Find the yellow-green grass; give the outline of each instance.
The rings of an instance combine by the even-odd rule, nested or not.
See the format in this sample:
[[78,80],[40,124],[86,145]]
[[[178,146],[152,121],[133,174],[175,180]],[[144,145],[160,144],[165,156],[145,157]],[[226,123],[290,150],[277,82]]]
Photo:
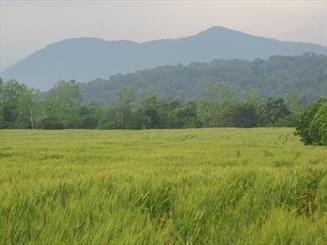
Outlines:
[[245,129],[219,128],[214,129],[157,130],[123,131],[75,130],[50,131],[34,130],[0,130],[0,244],[276,244],[326,244],[327,238],[327,147],[304,146],[294,134],[294,128],[267,128]]

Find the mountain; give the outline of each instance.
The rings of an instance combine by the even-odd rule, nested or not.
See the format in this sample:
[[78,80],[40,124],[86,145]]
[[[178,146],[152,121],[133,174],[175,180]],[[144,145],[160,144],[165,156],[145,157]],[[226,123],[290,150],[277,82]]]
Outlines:
[[327,55],[318,55],[311,53],[305,53],[304,55],[294,56],[273,56],[266,60],[260,59],[255,59],[251,61],[238,59],[226,60],[215,60],[209,63],[195,62],[188,65],[164,66],[154,68],[123,75],[119,74],[111,76],[110,79],[97,79],[88,83],[83,83],[79,84],[83,104],[111,105],[117,103],[118,95],[118,90],[123,86],[128,86],[134,91],[135,97],[138,102],[147,90],[154,89],[157,93],[159,99],[165,99],[189,101],[196,101],[201,97],[207,82],[212,83],[228,82],[235,90],[244,95],[247,88],[255,88],[260,96],[266,98],[272,96],[283,97],[287,97],[290,91],[298,91],[301,95],[303,104],[315,100],[321,96],[327,96]]
[[280,41],[251,35],[222,27],[213,27],[193,36],[177,39],[167,39],[138,43],[130,41],[107,41],[95,38],[77,38],[65,40],[51,44],[25,58],[14,65],[9,67],[2,72],[1,76],[6,80],[14,78],[32,87],[44,90],[48,89],[57,81],[63,79],[74,79],[80,82],[85,82],[95,78],[107,78],[112,75],[118,73],[128,73],[148,68],[152,68],[162,65],[187,64],[194,61],[207,62],[217,58],[222,59],[231,59],[235,58],[244,59],[267,58],[273,55],[297,55],[306,52],[314,52],[318,54],[327,54],[327,47],[314,44]]

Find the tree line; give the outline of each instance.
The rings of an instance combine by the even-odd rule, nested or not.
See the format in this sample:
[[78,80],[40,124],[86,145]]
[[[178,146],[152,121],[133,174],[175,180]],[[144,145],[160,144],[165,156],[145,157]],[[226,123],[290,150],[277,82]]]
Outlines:
[[271,97],[265,100],[260,97],[255,89],[246,89],[245,95],[241,95],[226,82],[222,83],[206,82],[203,88],[203,95],[199,101],[158,100],[156,91],[151,89],[145,91],[140,102],[136,103],[133,89],[123,85],[116,94],[116,104],[111,106],[99,106],[94,104],[86,105],[82,104],[79,87],[75,81],[59,81],[46,93],[41,93],[37,90],[29,88],[15,80],[6,81],[0,80],[0,128],[29,128],[52,129],[81,128],[116,129],[178,128],[219,127],[247,127],[270,126],[295,126],[296,119],[301,108],[301,97],[298,91],[292,91],[284,98]]
[[296,132],[305,144],[327,145],[327,97],[322,97],[317,101],[306,106],[301,105],[301,94],[295,90],[290,91],[285,98],[270,97],[264,100],[260,97],[255,89],[247,89],[243,97],[227,83],[214,83],[206,82],[203,90],[203,96],[198,102],[190,101],[186,102],[175,100],[158,100],[155,90],[149,90],[144,93],[140,103],[135,103],[135,97],[132,89],[126,86],[122,86],[117,93],[117,104],[112,106],[84,105],[81,102],[79,87],[74,80],[68,81],[59,81],[45,94],[21,84],[15,80],[3,81],[0,77],[0,128],[43,129],[67,129],[71,128],[100,129],[142,129],[165,128],[190,128],[213,127],[243,127],[247,128],[263,126],[288,127],[296,127]]

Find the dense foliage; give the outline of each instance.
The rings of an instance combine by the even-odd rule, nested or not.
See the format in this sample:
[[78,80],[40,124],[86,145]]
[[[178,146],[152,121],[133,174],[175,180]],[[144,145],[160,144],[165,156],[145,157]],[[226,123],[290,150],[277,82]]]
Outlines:
[[[121,86],[116,95],[117,101],[116,105],[102,107],[95,105],[85,105],[81,104],[79,86],[73,81],[60,81],[44,95],[13,80],[5,82],[1,81],[0,85],[0,128],[43,128],[47,129],[80,128],[121,129],[172,128],[221,127],[245,127],[268,126],[294,126],[296,121],[300,105],[300,94],[296,91],[292,91],[284,98],[270,97],[264,101],[254,89],[247,89],[243,96],[228,83],[205,83],[203,94],[197,102],[191,101],[185,102],[177,100],[159,100],[156,91],[151,89],[145,91],[139,103],[136,102],[134,92],[130,87]],[[319,124],[319,117],[314,121]]]
[[297,123],[297,134],[301,136],[303,143],[308,144],[327,145],[327,97],[322,97],[316,102],[311,104],[305,108],[303,110],[301,114]]
[[261,97],[266,99],[270,97],[285,97],[292,90],[297,90],[302,92],[302,102],[307,103],[313,101],[327,94],[327,55],[316,55],[312,53],[305,53],[307,54],[296,56],[274,56],[266,60],[260,59],[256,59],[252,61],[232,59],[233,60],[215,60],[209,63],[192,63],[188,65],[164,66],[123,75],[119,74],[112,76],[107,80],[98,79],[85,84],[79,84],[81,91],[82,102],[86,104],[95,103],[101,105],[111,105],[117,103],[116,95],[121,86],[125,85],[133,89],[137,101],[140,101],[144,90],[151,88],[157,91],[157,95],[160,100],[165,99],[188,101],[198,101],[202,98],[205,85],[204,81],[211,81],[217,84],[226,81],[230,83],[231,87],[244,96],[244,92],[248,87],[256,88]]

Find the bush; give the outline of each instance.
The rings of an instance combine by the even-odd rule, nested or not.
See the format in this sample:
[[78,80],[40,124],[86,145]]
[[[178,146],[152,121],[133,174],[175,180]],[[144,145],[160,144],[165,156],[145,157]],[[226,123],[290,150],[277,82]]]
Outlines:
[[258,118],[257,109],[255,104],[247,103],[244,103],[237,105],[233,110],[231,118],[233,127],[241,127],[248,128],[255,127],[257,126]]
[[312,139],[320,145],[327,145],[327,103],[324,103],[314,117],[311,123]]
[[297,135],[301,136],[303,142],[306,144],[327,145],[327,97],[322,97],[316,102],[306,107],[302,112],[297,123],[296,132]]
[[42,120],[41,120],[40,124],[40,128],[49,129],[63,129],[64,127],[64,126],[57,118],[53,117],[47,117]]

